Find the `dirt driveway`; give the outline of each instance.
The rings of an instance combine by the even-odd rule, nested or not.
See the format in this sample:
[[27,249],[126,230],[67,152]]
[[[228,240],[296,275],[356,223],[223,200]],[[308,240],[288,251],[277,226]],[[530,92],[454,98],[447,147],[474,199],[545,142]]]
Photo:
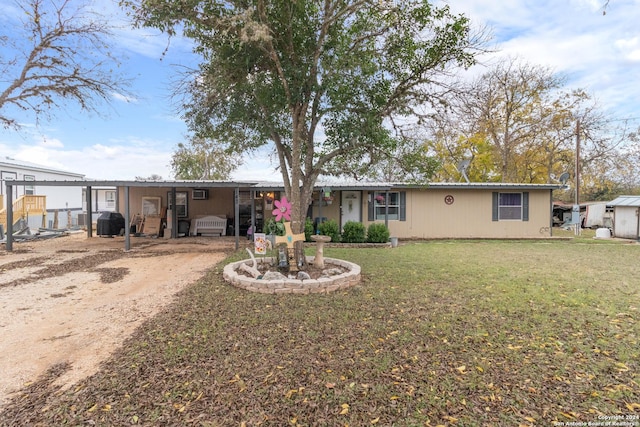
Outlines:
[[152,316],[169,303],[177,292],[196,281],[236,247],[233,238],[190,237],[172,240],[131,237],[131,251],[125,252],[123,238],[86,237],[86,233],[76,233],[62,237],[14,244],[12,253],[0,247],[0,404],[5,403],[12,393],[37,378],[53,365],[65,362],[71,363],[71,369],[58,380],[59,385],[67,386],[95,372],[100,362],[107,358],[144,320]]

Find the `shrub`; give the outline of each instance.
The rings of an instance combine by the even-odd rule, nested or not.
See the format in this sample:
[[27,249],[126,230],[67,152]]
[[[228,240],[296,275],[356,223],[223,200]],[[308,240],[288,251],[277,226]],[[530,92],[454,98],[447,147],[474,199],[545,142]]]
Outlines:
[[360,243],[365,242],[366,238],[366,230],[364,224],[354,221],[347,221],[344,225],[343,229],[342,238],[342,242],[351,243]]
[[275,221],[275,218],[269,218],[264,225],[263,229],[266,234],[270,234],[280,236],[285,236],[285,230],[284,223]]
[[388,228],[382,223],[373,223],[369,225],[367,233],[367,241],[371,243],[388,243],[390,235]]
[[318,225],[318,229],[320,234],[330,236],[332,242],[340,242],[340,232],[338,224],[335,220],[328,220]]
[[305,221],[304,234],[305,232],[305,241],[309,242],[310,240],[311,242],[311,235],[313,235],[314,231],[314,224],[311,218],[307,217]]

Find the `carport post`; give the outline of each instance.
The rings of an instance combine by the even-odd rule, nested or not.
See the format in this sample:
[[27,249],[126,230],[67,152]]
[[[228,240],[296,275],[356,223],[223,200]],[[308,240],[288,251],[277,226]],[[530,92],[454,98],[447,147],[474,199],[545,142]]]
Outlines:
[[13,239],[13,187],[9,181],[5,181],[6,183],[7,203],[6,201],[7,213],[7,223],[6,240],[5,249],[8,251],[12,251]]
[[125,224],[125,251],[130,251],[130,215],[129,190],[129,186],[125,186],[125,219],[126,217]]
[[239,187],[236,187],[234,191],[234,213],[235,217],[234,222],[235,245],[235,249],[238,250],[239,248],[239,235],[240,237],[239,231],[240,227],[239,220]]
[[87,217],[86,223],[87,221],[87,238],[91,238],[93,233],[92,224],[92,190],[91,186],[87,186],[85,192],[86,190],[86,195],[85,193],[86,198],[87,214],[86,219]]
[[[172,212],[171,218],[171,238],[175,240],[178,236],[178,221],[177,208],[177,204],[174,202],[172,205],[171,214]],[[175,186],[171,188],[171,201],[176,201],[177,193]]]

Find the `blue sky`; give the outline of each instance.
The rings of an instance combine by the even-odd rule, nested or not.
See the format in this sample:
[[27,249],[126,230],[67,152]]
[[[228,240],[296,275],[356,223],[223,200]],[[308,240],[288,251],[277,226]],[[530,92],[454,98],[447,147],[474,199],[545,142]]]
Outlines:
[[[185,141],[187,129],[180,119],[171,96],[176,75],[182,66],[194,66],[198,59],[191,54],[188,42],[174,39],[165,57],[161,56],[168,39],[151,30],[129,29],[115,0],[94,0],[101,12],[120,24],[115,33],[114,50],[122,59],[122,71],[134,80],[131,100],[114,93],[110,106],[104,106],[102,115],[89,115],[72,108],[58,112],[53,120],[36,126],[34,118],[26,112],[18,116],[24,128],[19,132],[0,129],[0,155],[84,174],[89,178],[104,179],[132,179],[137,176],[161,175],[165,179],[173,179],[170,167],[171,154],[179,142]],[[610,0],[606,15],[601,14],[605,0],[449,0],[452,11],[470,16],[474,27],[487,26],[493,36],[491,47],[497,51],[482,58],[483,64],[490,65],[505,56],[517,56],[533,64],[543,65],[567,76],[570,87],[585,89],[597,99],[601,107],[613,119],[640,118],[640,0]],[[237,179],[281,180],[280,175],[270,166],[268,157],[245,158],[245,165],[233,175]],[[10,0],[0,0],[4,14],[0,19],[0,25],[4,26],[16,19]],[[478,65],[468,72],[468,76],[483,72],[486,68]]]

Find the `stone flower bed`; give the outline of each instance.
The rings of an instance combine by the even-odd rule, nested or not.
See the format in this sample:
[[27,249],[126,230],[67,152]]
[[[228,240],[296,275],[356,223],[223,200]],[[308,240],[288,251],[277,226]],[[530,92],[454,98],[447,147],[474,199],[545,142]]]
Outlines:
[[[250,259],[234,262],[225,266],[223,272],[224,279],[236,287],[255,292],[275,294],[286,293],[304,294],[317,293],[326,293],[349,288],[361,281],[361,270],[359,265],[343,260],[324,257],[325,268],[318,274],[298,274],[296,278],[287,277],[271,270],[258,278],[243,274],[243,264],[250,267],[255,262]],[[268,266],[275,262],[273,258],[265,258],[259,260],[257,268]],[[307,263],[312,267],[314,256],[307,256]]]

